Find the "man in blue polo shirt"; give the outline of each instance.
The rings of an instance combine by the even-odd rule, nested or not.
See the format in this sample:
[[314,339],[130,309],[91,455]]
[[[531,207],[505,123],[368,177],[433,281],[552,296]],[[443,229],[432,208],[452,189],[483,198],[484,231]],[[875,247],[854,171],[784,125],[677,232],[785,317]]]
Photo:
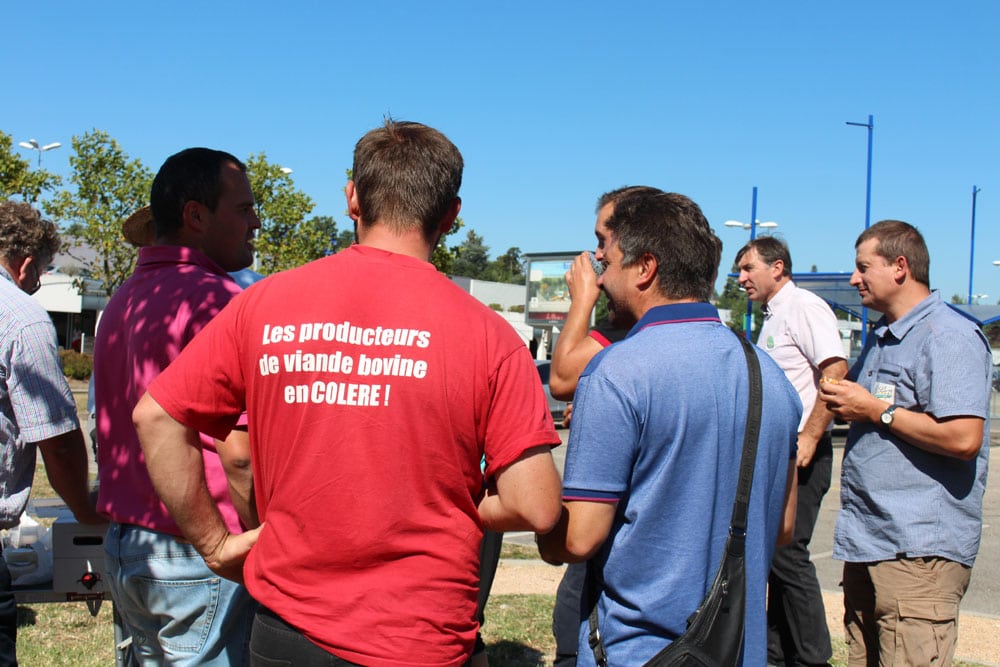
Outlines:
[[[627,339],[598,353],[580,378],[564,477],[564,513],[553,532],[537,537],[542,558],[554,564],[592,559],[598,622],[610,665],[642,664],[684,631],[685,621],[703,599],[719,566],[728,531],[741,457],[749,387],[742,348],[738,338],[720,322],[716,309],[708,303],[720,261],[721,245],[696,204],[680,194],[638,194],[617,201],[612,215],[595,227],[605,269],[598,282],[607,295],[614,325],[631,329]],[[747,607],[744,664],[762,665],[766,658],[765,590],[768,570],[779,529],[787,540],[794,523],[795,438],[802,407],[794,390],[778,367],[766,355],[758,354],[764,387],[762,424],[748,521],[747,550]],[[587,641],[587,621],[581,621],[579,665],[595,663]]]
[[950,665],[955,650],[959,604],[967,588],[980,541],[982,507],[987,471],[992,363],[989,345],[980,328],[948,307],[929,287],[929,254],[920,232],[905,222],[885,220],[862,232],[856,243],[856,269],[851,278],[865,306],[883,313],[850,375],[851,381],[821,383],[820,396],[836,414],[851,422],[842,465],[841,508],[835,531],[834,557],[844,562],[845,625],[850,665]]

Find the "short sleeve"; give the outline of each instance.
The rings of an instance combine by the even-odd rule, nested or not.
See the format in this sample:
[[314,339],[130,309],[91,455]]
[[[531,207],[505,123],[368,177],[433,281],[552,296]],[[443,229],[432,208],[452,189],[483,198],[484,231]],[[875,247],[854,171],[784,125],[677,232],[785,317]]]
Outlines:
[[[638,422],[634,409],[629,400],[630,392],[616,385],[602,373],[599,364],[581,377],[576,395],[573,423],[566,459],[563,494],[564,500],[583,500],[600,501],[617,500],[627,488],[639,441]],[[608,429],[609,423],[615,425],[613,432]]]
[[929,393],[924,404],[924,410],[937,418],[964,416],[987,418],[989,414],[991,366],[991,358],[978,331],[969,329],[965,331],[955,330],[927,337],[921,357],[924,361],[923,372],[929,385]]
[[11,363],[7,380],[11,403],[21,436],[25,442],[37,442],[54,437],[78,428],[79,424],[72,394],[62,370],[55,343],[56,338],[54,329],[50,322],[37,322],[25,326],[19,331],[10,356]]
[[558,445],[560,440],[555,430],[537,370],[526,347],[516,340],[514,350],[501,359],[497,369],[488,416],[485,441],[487,467],[486,472],[487,479],[493,477],[497,470],[516,461],[526,450],[543,445]]

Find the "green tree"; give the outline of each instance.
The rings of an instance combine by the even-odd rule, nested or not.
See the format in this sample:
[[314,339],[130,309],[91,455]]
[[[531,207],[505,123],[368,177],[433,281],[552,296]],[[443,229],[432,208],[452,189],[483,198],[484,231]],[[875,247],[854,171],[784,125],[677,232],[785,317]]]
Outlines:
[[448,240],[464,227],[464,222],[461,217],[457,217],[449,231],[441,237],[438,244],[434,249],[431,259],[431,263],[441,272],[447,275],[456,275],[453,267],[457,256],[457,247],[448,247]]
[[489,248],[484,242],[484,238],[469,228],[465,239],[462,243],[452,249],[455,254],[451,274],[476,279],[482,278],[489,264],[488,252]]
[[951,295],[950,303],[952,304],[961,305],[966,303],[966,299],[961,296],[962,295],[956,294]]
[[[85,275],[101,282],[106,295],[111,296],[132,273],[137,251],[122,239],[121,226],[123,220],[148,202],[153,173],[137,159],[130,159],[117,142],[106,132],[95,129],[72,139],[73,153],[69,159],[72,172],[70,180],[75,190],[61,189],[46,206],[48,212],[68,227],[66,253],[84,264]],[[94,252],[93,259],[77,251],[85,246]],[[82,289],[82,280],[78,280],[78,288]]]
[[514,284],[524,284],[525,280],[523,255],[519,247],[512,247],[488,265],[481,277],[485,280]]
[[[717,308],[730,311],[730,316],[727,325],[735,332],[741,335],[745,334],[744,322],[747,300],[746,294],[739,286],[736,278],[732,276],[727,276],[722,294],[717,301]],[[762,322],[760,304],[753,303],[753,317],[754,327],[752,335],[755,340]],[[735,263],[730,272],[735,273],[739,270]]]
[[30,161],[22,158],[13,151],[13,138],[0,130],[0,199],[9,199],[18,197],[25,201],[33,203],[37,201],[43,191],[52,190],[61,184],[61,177],[40,169],[31,170]]
[[256,269],[265,275],[295,267],[328,254],[331,249],[333,236],[328,235],[331,231],[325,216],[305,219],[315,206],[313,200],[303,192],[295,188],[291,176],[279,165],[268,162],[265,153],[250,155],[246,162],[248,178],[256,201],[256,209],[261,225],[255,246],[258,261]]

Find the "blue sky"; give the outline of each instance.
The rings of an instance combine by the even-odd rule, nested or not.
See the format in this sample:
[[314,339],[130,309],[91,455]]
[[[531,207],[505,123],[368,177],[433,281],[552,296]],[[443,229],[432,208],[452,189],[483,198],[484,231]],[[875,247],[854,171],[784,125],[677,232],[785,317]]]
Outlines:
[[168,155],[193,144],[221,148],[242,157],[264,150],[270,160],[294,169],[294,183],[317,201],[314,213],[332,215],[345,226],[342,189],[354,142],[387,115],[431,124],[449,135],[466,157],[462,216],[497,255],[513,245],[531,253],[591,248],[594,200],[604,191],[626,184],[648,184],[686,194],[699,203],[724,243],[724,271],[748,233],[722,226],[726,219],[750,220],[752,186],[759,186],[758,219],[778,221],[797,270],[842,271],[853,266],[853,241],[864,225],[866,129],[844,125],[875,117],[871,220],[893,217],[916,224],[927,238],[932,260],[931,282],[946,297],[968,291],[972,186],[978,186],[974,291],[1000,300],[1000,224],[1000,45],[1000,4],[989,0],[949,3],[912,1],[814,3],[796,2],[317,2],[38,2],[5,4],[0,51],[8,73],[0,102],[0,128],[19,141],[31,138],[65,145],[43,156],[44,168],[67,174],[71,137],[95,128],[105,130],[154,171]]

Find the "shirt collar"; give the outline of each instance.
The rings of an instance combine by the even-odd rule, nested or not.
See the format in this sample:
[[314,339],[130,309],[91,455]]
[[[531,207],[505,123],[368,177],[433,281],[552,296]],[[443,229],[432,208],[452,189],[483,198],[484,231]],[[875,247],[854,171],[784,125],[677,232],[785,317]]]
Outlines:
[[771,315],[776,308],[780,308],[786,300],[791,299],[791,294],[795,288],[794,282],[790,280],[782,285],[779,289],[769,301],[761,306],[762,311],[766,317]]
[[163,265],[175,266],[179,264],[194,265],[221,276],[229,277],[228,273],[214,261],[202,252],[186,246],[158,245],[139,248],[139,254],[136,269],[148,270],[157,268]]
[[927,297],[921,301],[902,317],[892,323],[888,323],[884,315],[877,321],[874,333],[879,339],[883,339],[887,334],[891,334],[896,340],[901,340],[916,324],[930,313],[941,301],[940,293],[936,289]]
[[647,327],[664,324],[698,322],[721,322],[716,308],[707,302],[686,302],[684,303],[670,304],[654,307],[647,311],[644,315],[629,332],[626,337],[630,337]]
[[1,276],[10,282],[16,287],[20,288],[9,272],[6,267],[0,264],[0,276]]

